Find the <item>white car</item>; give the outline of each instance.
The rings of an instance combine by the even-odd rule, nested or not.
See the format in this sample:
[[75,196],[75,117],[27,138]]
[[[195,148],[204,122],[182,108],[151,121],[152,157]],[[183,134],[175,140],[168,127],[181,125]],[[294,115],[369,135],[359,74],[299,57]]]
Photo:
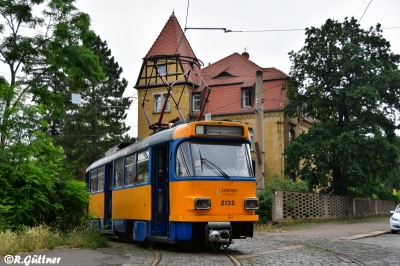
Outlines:
[[390,211],[390,213],[393,215],[390,218],[390,228],[392,233],[395,234],[398,232],[400,232],[400,204],[399,204],[394,211]]

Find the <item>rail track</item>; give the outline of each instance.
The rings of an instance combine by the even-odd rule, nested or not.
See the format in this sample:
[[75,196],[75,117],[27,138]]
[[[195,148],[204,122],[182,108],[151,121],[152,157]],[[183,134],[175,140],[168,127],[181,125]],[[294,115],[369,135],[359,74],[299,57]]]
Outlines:
[[290,238],[290,240],[284,236],[277,238],[270,236],[270,237],[254,239],[254,240],[239,241],[227,249],[216,250],[202,245],[192,245],[188,246],[157,243],[152,246],[146,246],[124,242],[128,249],[135,249],[135,253],[128,250],[125,254],[134,253],[131,262],[132,265],[166,266],[183,265],[220,265],[224,266],[257,265],[293,264],[309,265],[310,262],[314,265],[346,265],[359,266],[370,265],[377,261],[386,262],[391,265],[392,261],[397,261],[398,250],[392,250],[377,246],[349,241],[320,239],[296,239]]
[[[155,246],[145,246],[123,241],[119,241],[116,243],[123,243],[123,248],[126,254],[131,256],[131,261],[132,265],[165,266],[170,266],[193,265],[200,266],[205,265],[238,266],[251,264],[264,265],[273,265],[272,256],[280,253],[289,252],[296,249],[300,253],[304,250],[311,249],[318,252],[321,256],[327,258],[331,257],[332,262],[340,263],[340,265],[351,265],[366,266],[367,264],[347,254],[329,250],[323,247],[297,246],[290,247],[283,249],[269,250],[262,253],[245,254],[237,255],[237,253],[229,250],[217,250],[201,247],[194,247],[188,248],[181,245],[176,245],[158,244]],[[135,255],[131,253],[132,248],[136,250]],[[137,255],[147,251],[147,255]],[[125,265],[130,265],[128,261]],[[274,260],[278,259],[275,256]]]

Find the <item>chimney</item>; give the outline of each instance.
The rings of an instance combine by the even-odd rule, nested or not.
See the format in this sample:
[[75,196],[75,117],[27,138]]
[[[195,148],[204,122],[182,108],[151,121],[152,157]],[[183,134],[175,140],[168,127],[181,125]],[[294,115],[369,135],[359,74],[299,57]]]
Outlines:
[[245,52],[243,52],[242,55],[244,58],[249,59],[249,53]]

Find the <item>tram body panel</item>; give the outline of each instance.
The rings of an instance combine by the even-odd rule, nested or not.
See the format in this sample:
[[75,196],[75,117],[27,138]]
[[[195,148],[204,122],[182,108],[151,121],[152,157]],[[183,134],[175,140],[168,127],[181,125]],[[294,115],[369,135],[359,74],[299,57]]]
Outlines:
[[113,219],[121,219],[144,220],[151,220],[151,185],[146,185],[144,186],[140,186],[128,188],[123,189],[113,190],[112,194],[113,199],[112,204],[112,215]]
[[[244,203],[245,198],[255,198],[255,181],[236,181],[232,180],[228,181],[202,180],[189,180],[187,181],[182,181],[170,182],[170,189],[171,195],[170,202],[170,221],[183,222],[206,222],[229,221],[258,221],[258,215],[255,215],[255,210],[245,210]],[[211,202],[211,208],[208,210],[199,210],[195,209],[195,200],[198,198],[209,198]]]
[[104,191],[103,193],[99,193],[91,194],[89,198],[89,207],[88,209],[90,214],[94,215],[97,218],[104,218],[105,204],[104,198],[105,196]]

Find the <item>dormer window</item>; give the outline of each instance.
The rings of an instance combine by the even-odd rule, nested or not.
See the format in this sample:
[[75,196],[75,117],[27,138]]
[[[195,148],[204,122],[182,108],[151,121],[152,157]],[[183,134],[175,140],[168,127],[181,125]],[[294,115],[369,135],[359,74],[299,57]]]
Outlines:
[[251,89],[243,89],[242,92],[242,107],[245,108],[251,108],[253,104],[253,90]]
[[233,75],[232,75],[228,72],[226,71],[224,71],[220,73],[216,76],[213,78],[231,77],[233,77]]

